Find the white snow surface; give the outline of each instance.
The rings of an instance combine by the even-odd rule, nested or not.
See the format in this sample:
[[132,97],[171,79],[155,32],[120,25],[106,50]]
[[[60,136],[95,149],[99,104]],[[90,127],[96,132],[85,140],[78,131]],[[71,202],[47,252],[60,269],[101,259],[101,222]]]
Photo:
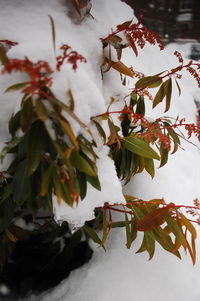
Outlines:
[[[66,101],[66,91],[70,87],[75,99],[75,112],[81,120],[90,126],[90,117],[105,112],[111,96],[118,100],[112,109],[123,107],[122,99],[128,92],[133,83],[130,79],[130,87],[121,86],[119,74],[112,69],[101,79],[100,66],[102,62],[102,47],[99,39],[108,35],[115,26],[125,21],[135,18],[131,9],[119,0],[93,0],[91,12],[95,19],[90,17],[78,25],[72,22],[68,15],[68,10],[64,0],[33,1],[29,0],[0,0],[0,6],[1,34],[0,39],[7,39],[19,42],[18,46],[13,47],[8,53],[9,57],[22,58],[27,55],[31,60],[47,60],[55,70],[55,62],[51,38],[50,24],[48,18],[48,14],[54,18],[57,35],[56,39],[57,47],[62,43],[66,43],[87,58],[87,64],[80,63],[77,72],[72,71],[70,66],[63,66],[60,73],[55,72],[53,90],[59,99]],[[181,261],[157,247],[157,251],[152,261],[147,262],[147,256],[143,254],[133,254],[138,248],[141,241],[140,236],[130,251],[126,249],[124,230],[113,230],[106,246],[106,252],[94,245],[94,256],[88,264],[71,273],[70,277],[52,290],[40,296],[32,296],[29,300],[54,301],[103,301],[130,301],[134,300],[149,301],[159,300],[168,301],[200,301],[199,283],[200,275],[200,264],[199,257],[195,267],[193,267],[188,255]],[[177,154],[170,156],[169,162],[165,167],[156,170],[156,175],[153,180],[145,173],[134,177],[130,184],[123,191],[146,200],[163,197],[168,202],[173,202],[179,204],[192,204],[193,199],[200,197],[200,188],[199,184],[200,172],[199,164],[200,154],[199,150],[192,145],[184,142],[183,146],[185,150],[180,150]],[[98,159],[99,176],[102,186],[102,194],[89,186],[87,197],[75,210],[64,205],[59,207],[55,204],[55,212],[59,221],[66,218],[77,226],[82,224],[84,220],[93,218],[93,209],[97,206],[101,206],[105,201],[112,203],[123,201],[121,184],[117,178],[113,163],[107,156],[107,147],[102,145],[96,136],[98,141],[99,161]],[[142,50],[137,59],[129,48],[124,51],[123,62],[137,70],[149,76],[178,65],[177,59],[168,51],[161,52],[155,47],[149,46]],[[177,91],[173,91],[173,100],[171,108],[167,115],[174,117],[186,117],[188,122],[194,122],[196,113],[193,97],[197,92],[196,86],[189,75],[184,74],[181,84],[182,94],[179,98]],[[1,104],[0,118],[1,122],[0,132],[1,144],[8,139],[7,122],[11,114],[19,104],[21,97],[20,93],[3,94],[6,88],[12,84],[24,81],[23,74],[2,75],[0,82]],[[148,116],[152,118],[163,116],[164,107],[162,103],[152,111],[150,101],[147,100]],[[79,125],[72,120],[76,134],[80,131]]]

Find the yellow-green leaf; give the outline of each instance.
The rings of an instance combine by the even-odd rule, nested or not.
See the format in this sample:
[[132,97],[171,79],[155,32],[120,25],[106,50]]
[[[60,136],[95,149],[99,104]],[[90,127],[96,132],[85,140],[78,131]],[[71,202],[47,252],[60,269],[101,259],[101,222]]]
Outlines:
[[25,82],[16,84],[13,85],[8,87],[5,91],[5,93],[8,92],[20,90],[28,84],[30,82]]
[[37,99],[36,98],[35,105],[35,110],[37,115],[40,120],[45,121],[48,119],[48,113],[46,108],[42,101],[43,100]]
[[153,159],[151,159],[145,158],[145,169],[151,176],[153,178],[155,174],[155,170],[154,163]]

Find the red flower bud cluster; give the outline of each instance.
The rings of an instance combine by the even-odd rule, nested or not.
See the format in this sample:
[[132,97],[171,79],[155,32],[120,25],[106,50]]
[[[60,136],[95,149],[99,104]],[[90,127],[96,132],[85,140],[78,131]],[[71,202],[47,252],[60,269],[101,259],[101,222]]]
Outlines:
[[63,44],[60,48],[63,52],[64,53],[56,58],[57,62],[57,66],[56,67],[59,72],[60,70],[60,69],[66,59],[67,63],[68,63],[72,64],[72,68],[75,72],[76,71],[78,67],[77,63],[78,61],[87,63],[86,62],[86,59],[76,51],[73,51],[72,48],[68,45],[67,44]]
[[9,46],[14,46],[19,45],[17,44],[19,43],[8,40],[0,40],[0,43],[4,43]]
[[41,61],[41,60],[35,63],[31,62],[28,58],[23,59],[25,60],[17,59],[13,59],[9,60],[9,63],[5,65],[2,71],[2,73],[10,73],[14,71],[19,72],[24,72],[28,74],[31,80],[27,82],[27,86],[23,89],[22,93],[33,94],[40,94],[40,91],[42,87],[46,86],[50,87],[52,83],[52,79],[48,75],[52,73],[50,66],[46,61]]

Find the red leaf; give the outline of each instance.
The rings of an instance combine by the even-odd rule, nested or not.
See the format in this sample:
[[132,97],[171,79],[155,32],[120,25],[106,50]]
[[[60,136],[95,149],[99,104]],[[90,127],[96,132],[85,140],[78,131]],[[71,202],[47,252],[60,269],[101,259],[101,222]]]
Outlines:
[[149,231],[161,225],[165,221],[165,217],[167,216],[169,209],[168,207],[163,207],[165,208],[157,208],[153,210],[148,213],[142,218],[137,222],[137,230],[140,231]]

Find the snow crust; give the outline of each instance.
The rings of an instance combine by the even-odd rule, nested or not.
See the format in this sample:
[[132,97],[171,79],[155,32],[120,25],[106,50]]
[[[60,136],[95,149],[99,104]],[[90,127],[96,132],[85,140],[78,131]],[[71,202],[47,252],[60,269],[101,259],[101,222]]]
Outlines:
[[[0,0],[0,16],[3,27],[1,39],[8,39],[19,42],[18,46],[13,47],[8,53],[10,57],[22,58],[27,54],[31,60],[43,59],[48,61],[54,69],[55,65],[48,14],[52,16],[56,24],[57,38],[57,44],[66,43],[87,58],[87,64],[81,63],[75,74],[67,64],[59,73],[55,73],[53,90],[59,99],[66,102],[66,91],[70,87],[75,99],[75,112],[81,120],[90,126],[90,117],[105,112],[111,96],[118,100],[115,105],[117,109],[123,105],[120,101],[130,88],[121,86],[119,74],[113,70],[104,75],[102,82],[99,66],[102,62],[102,47],[99,39],[109,34],[111,29],[122,22],[135,18],[131,9],[119,0],[94,0],[91,13],[95,17],[84,20],[81,25],[74,24],[68,16],[69,12],[65,1],[53,0],[44,1],[6,0]],[[107,253],[93,245],[95,252],[93,257],[89,264],[71,273],[70,277],[53,290],[38,297],[31,296],[30,300],[53,301],[95,301],[128,301],[137,299],[150,301],[162,299],[164,301],[200,301],[199,281],[200,273],[199,268],[200,260],[193,268],[188,256],[181,261],[166,253],[158,247],[154,259],[148,263],[144,254],[133,254],[139,246],[139,237],[131,250],[126,250],[123,230],[114,230],[106,246]],[[127,193],[148,200],[152,198],[163,197],[169,202],[191,204],[194,198],[200,197],[200,188],[199,184],[200,172],[199,164],[200,154],[198,149],[187,143],[182,143],[185,149],[170,157],[169,163],[165,167],[156,170],[156,175],[153,180],[145,173],[134,177],[130,184],[123,190]],[[123,201],[121,184],[117,178],[113,163],[107,155],[107,147],[99,143],[98,148],[99,152],[98,167],[102,189],[101,193],[89,186],[86,199],[76,208],[72,209],[63,204],[60,208],[55,201],[55,212],[58,220],[66,219],[77,226],[81,225],[84,221],[93,217],[93,210],[96,206],[100,206],[105,202],[115,203]],[[177,65],[177,59],[167,52],[161,52],[155,47],[149,46],[142,50],[137,59],[129,48],[124,51],[123,62],[148,75],[152,75]],[[19,104],[21,97],[20,93],[3,94],[6,88],[12,84],[25,81],[22,74],[3,75],[0,82],[1,104],[0,118],[1,122],[0,132],[1,144],[8,139],[8,132],[6,126],[9,117]],[[173,92],[173,102],[168,115],[175,117],[186,117],[188,122],[194,122],[196,111],[193,99],[196,88],[190,76],[185,75],[181,83],[182,94],[179,98],[177,91]],[[164,107],[161,103],[153,112],[149,101],[147,116],[154,118],[163,115]],[[80,129],[78,123],[72,123],[77,134]]]

